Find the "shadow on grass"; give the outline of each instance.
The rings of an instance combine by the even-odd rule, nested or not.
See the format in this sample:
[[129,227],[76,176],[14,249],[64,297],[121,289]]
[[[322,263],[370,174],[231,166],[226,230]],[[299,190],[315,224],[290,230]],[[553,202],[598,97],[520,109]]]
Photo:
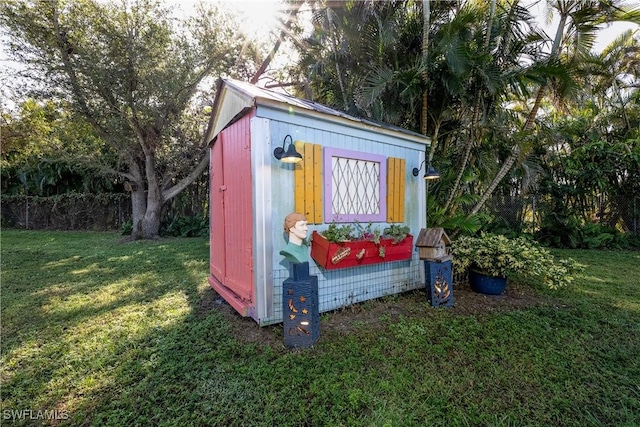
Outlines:
[[200,305],[202,292],[207,290],[208,241],[202,240],[169,239],[156,242],[119,243],[120,237],[112,234],[42,233],[31,242],[34,233],[15,234],[3,232],[2,315],[3,407],[52,409],[62,407],[71,409],[87,396],[114,380],[112,370],[127,353],[126,348],[140,349],[162,339],[162,331],[168,330]]

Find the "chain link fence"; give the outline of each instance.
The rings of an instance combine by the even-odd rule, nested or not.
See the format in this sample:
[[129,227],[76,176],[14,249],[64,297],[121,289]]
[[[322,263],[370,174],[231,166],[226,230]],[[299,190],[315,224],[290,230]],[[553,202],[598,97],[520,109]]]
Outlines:
[[[610,197],[600,195],[562,206],[572,217],[581,218],[585,223],[596,224],[636,236],[640,236],[640,196],[628,197],[624,196]],[[534,235],[540,232],[545,223],[545,216],[553,216],[560,221],[558,212],[553,211],[548,195],[533,195],[512,197],[508,196],[495,196],[486,206],[486,212],[495,217],[500,224],[513,230]]]
[[[30,229],[87,230],[120,230],[124,223],[131,220],[131,202],[129,193],[104,193],[100,194],[78,193],[70,193],[49,197],[10,195],[4,195],[0,197],[2,225]],[[511,196],[497,195],[485,206],[485,212],[496,218],[493,225],[518,232],[537,235],[552,216],[560,217],[552,207],[548,196],[535,194],[524,196]],[[617,197],[595,196],[582,202],[561,206],[566,212],[588,224],[598,224],[604,227],[614,228],[620,232],[635,236],[640,236],[640,195],[631,197]],[[208,208],[208,193],[206,185],[200,183],[191,187],[168,205],[165,213],[168,217],[205,215]]]
[[49,197],[14,195],[1,197],[1,215],[3,228],[7,226],[28,229],[73,230],[100,230],[104,231],[121,229],[123,224],[131,218],[131,202],[129,193],[103,193],[99,194],[81,193],[69,193]]

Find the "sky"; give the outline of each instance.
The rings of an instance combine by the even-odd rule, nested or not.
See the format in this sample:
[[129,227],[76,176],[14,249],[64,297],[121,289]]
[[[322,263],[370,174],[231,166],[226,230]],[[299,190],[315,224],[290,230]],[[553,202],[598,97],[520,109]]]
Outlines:
[[[640,29],[640,26],[636,24],[618,22],[602,28],[602,30],[598,32],[593,50],[596,52],[600,52],[623,32],[632,29]],[[545,24],[544,9],[545,0],[529,0],[530,4],[530,9],[533,14],[538,17],[539,24],[549,36],[553,38],[558,24],[558,19],[556,16],[550,25]]]
[[634,29],[640,29],[640,25],[629,23],[614,23],[609,27],[604,29],[599,32],[594,47],[594,51],[600,52],[617,37],[622,33],[629,30]]
[[[206,3],[223,3],[224,7],[236,11],[241,17],[244,22],[243,29],[259,35],[265,35],[276,26],[279,18],[284,18],[281,12],[282,6],[282,0],[202,0]],[[187,14],[191,14],[199,0],[166,0],[167,3],[173,3],[180,10]]]

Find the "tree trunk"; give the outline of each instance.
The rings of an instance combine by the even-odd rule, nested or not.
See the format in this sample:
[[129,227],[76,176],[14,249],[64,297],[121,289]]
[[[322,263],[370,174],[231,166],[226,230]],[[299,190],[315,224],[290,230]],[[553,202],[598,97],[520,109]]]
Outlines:
[[255,84],[259,81],[260,77],[264,74],[278,51],[282,42],[290,29],[295,20],[300,8],[303,4],[303,2],[297,2],[293,7],[287,17],[286,21],[282,25],[282,29],[272,49],[262,63],[260,67],[250,81],[250,83]]
[[131,237],[135,240],[142,239],[142,224],[146,209],[145,187],[143,182],[137,184],[137,188],[131,193],[132,213],[132,228]]
[[421,133],[426,136],[428,130],[427,126],[428,120],[428,83],[429,79],[427,65],[429,36],[430,20],[430,0],[422,0],[423,10],[423,24],[422,47],[422,79],[425,87],[422,95],[421,122]]
[[[522,153],[517,143],[513,148],[508,158],[506,159],[498,173],[494,178],[490,185],[481,198],[472,210],[469,216],[476,214],[484,205],[491,196],[493,192],[511,169]],[[547,83],[543,83],[538,90],[535,101],[524,125],[522,134],[525,135],[532,127],[547,87]],[[558,24],[556,34],[550,55],[554,57],[558,55],[567,19],[572,6],[568,9],[562,9],[559,23]],[[568,5],[562,3],[558,3],[563,7]]]
[[159,239],[159,231],[161,223],[161,211],[162,205],[158,205],[156,201],[155,203],[148,204],[145,214],[140,224],[141,239]]
[[164,202],[160,193],[157,188],[153,189],[146,188],[143,181],[132,194],[133,227],[131,237],[134,240],[149,239],[155,239],[159,238],[159,234],[161,222],[161,215]]
[[[517,160],[521,155],[521,149],[517,143],[512,149],[510,154],[491,183],[478,202],[474,207],[468,216],[476,215],[492,195],[498,185],[505,177],[511,169]],[[525,132],[530,130],[534,122],[534,120],[545,92],[546,84],[544,84],[538,89],[537,97],[523,128]]]
[[440,116],[434,123],[434,128],[432,134],[432,138],[431,145],[429,150],[428,161],[427,163],[429,164],[432,162],[438,142],[439,138],[439,130],[441,126],[442,122],[442,118]]

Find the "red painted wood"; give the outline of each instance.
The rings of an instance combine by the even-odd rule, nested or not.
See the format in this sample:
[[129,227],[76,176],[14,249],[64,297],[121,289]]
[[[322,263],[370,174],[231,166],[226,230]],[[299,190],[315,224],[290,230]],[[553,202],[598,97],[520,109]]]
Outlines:
[[224,184],[228,187],[224,192],[225,202],[224,206],[225,216],[224,221],[225,231],[226,275],[224,284],[245,300],[253,301],[253,220],[251,170],[251,150],[250,123],[251,115],[247,115],[222,132],[223,140]]
[[[410,259],[412,254],[413,246],[413,236],[409,235],[397,244],[393,243],[393,239],[380,239],[380,246],[371,241],[353,241],[341,243],[334,243],[330,242],[320,234],[314,231],[312,235],[311,256],[319,265],[328,270],[339,269],[344,268]],[[332,259],[336,252],[343,247],[352,249],[348,256],[337,263],[333,264]],[[384,247],[385,251],[385,257],[379,257],[379,247]],[[364,256],[360,259],[356,256],[364,249]]]
[[224,185],[223,162],[223,149],[222,138],[219,137],[211,149],[210,168],[210,272],[219,282],[223,282],[226,274],[225,263],[225,238],[224,215],[224,194],[223,189]]
[[251,174],[251,151],[250,120],[253,114],[249,114],[221,132],[212,148],[211,169],[211,210],[210,269],[213,279],[209,280],[212,286],[241,314],[246,313],[246,306],[254,300],[253,283],[253,216]]
[[249,310],[251,303],[247,301],[242,299],[236,294],[217,280],[214,276],[210,275],[208,279],[209,283],[216,292],[221,296],[241,315],[245,317],[249,315]]

